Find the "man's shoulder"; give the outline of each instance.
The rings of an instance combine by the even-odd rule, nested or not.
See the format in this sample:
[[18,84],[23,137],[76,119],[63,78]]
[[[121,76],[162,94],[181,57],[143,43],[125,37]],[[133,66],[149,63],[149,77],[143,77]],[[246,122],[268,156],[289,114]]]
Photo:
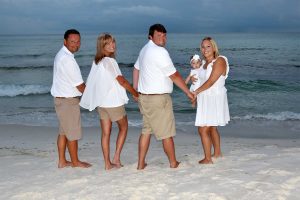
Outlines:
[[69,54],[64,48],[61,48],[58,52],[55,57],[55,60],[66,60],[66,59],[70,60],[74,60],[74,56]]
[[157,56],[164,56],[169,55],[168,51],[163,47],[156,45],[151,45],[151,44],[147,46],[148,47],[144,49],[149,53],[153,54]]

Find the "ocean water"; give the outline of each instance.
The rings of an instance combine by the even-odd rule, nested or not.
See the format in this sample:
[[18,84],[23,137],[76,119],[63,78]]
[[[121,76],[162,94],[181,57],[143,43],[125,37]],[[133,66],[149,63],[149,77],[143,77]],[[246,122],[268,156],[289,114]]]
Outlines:
[[[280,121],[289,121],[300,122],[300,33],[239,33],[227,34],[210,34],[217,42],[221,54],[228,57],[230,68],[229,76],[226,83],[231,117],[232,121],[239,120]],[[0,124],[16,124],[57,126],[57,121],[53,105],[53,99],[50,94],[52,79],[53,60],[57,52],[63,46],[63,35],[32,35],[20,36],[0,35]],[[197,34],[168,34],[168,41],[167,48],[177,69],[185,79],[190,70],[189,58],[192,54],[199,53],[200,39],[207,35]],[[128,80],[132,82],[132,75],[133,65],[138,55],[139,51],[147,41],[147,35],[115,35],[117,43],[117,60],[123,74]],[[175,87],[172,95],[177,126],[184,125],[194,125],[195,111],[185,96],[178,88]],[[80,67],[84,80],[87,78],[95,52],[97,35],[88,35],[82,34],[82,43],[80,51],[74,55]],[[140,126],[142,122],[137,105],[130,96],[130,102],[126,106],[130,126]],[[82,110],[83,126],[98,126],[98,117],[95,111]]]

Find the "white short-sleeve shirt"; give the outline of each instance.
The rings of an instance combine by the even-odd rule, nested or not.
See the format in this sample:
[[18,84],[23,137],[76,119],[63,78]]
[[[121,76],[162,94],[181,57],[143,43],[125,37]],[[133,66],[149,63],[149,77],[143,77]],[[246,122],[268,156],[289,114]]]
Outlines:
[[175,73],[176,70],[170,57],[169,54],[165,48],[157,45],[150,39],[149,42],[144,46],[140,52],[137,60],[134,65],[135,68],[139,70],[138,91],[145,94],[155,94],[172,93],[173,87],[173,83],[169,76]]
[[97,65],[94,61],[86,83],[86,87],[81,99],[80,104],[81,107],[91,110],[93,110],[97,107],[108,107],[108,108],[121,106],[128,103],[128,97],[125,88],[120,85],[116,79],[120,75],[122,75],[118,65],[115,59],[108,57],[104,57]]
[[64,45],[57,54],[54,61],[53,76],[53,81],[51,89],[51,95],[55,97],[74,97],[83,95],[81,93],[76,87],[84,82],[81,75],[80,69],[73,55]]

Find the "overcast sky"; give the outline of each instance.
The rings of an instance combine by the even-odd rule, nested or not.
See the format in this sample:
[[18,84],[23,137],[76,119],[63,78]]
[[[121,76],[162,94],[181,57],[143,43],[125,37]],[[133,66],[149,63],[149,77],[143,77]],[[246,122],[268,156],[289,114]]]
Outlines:
[[159,23],[164,24],[167,28],[168,32],[185,33],[237,32],[258,32],[273,31],[280,32],[285,31],[300,32],[300,0],[0,0],[0,34],[19,34],[60,33],[70,28],[75,28],[82,32],[93,33],[97,33],[105,31],[115,33],[146,33],[150,24]]

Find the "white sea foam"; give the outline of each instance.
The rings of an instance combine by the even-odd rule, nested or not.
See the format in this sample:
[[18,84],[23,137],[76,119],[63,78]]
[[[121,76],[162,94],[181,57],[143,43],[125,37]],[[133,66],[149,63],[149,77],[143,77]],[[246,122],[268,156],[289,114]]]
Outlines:
[[263,114],[251,114],[243,116],[236,116],[232,117],[232,119],[243,120],[259,119],[272,120],[284,121],[287,120],[300,120],[300,113],[298,113],[287,111],[283,111],[285,112],[279,112]]
[[22,85],[17,85],[11,84],[9,85],[0,85],[0,97],[13,97],[21,95],[27,95],[40,94],[44,94],[49,93],[50,89],[50,87],[49,86],[41,85],[34,85],[30,84]]

